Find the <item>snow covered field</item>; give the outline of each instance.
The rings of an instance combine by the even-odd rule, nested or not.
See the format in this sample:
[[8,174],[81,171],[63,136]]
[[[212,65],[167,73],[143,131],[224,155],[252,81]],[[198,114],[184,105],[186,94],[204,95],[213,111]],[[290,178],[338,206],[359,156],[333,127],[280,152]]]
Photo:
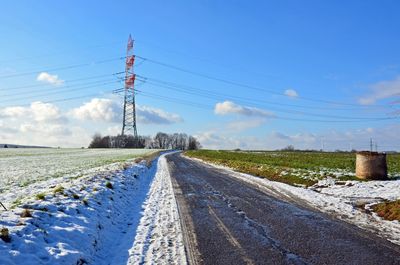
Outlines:
[[39,149],[23,148],[16,149],[12,148],[6,149],[4,148],[0,150],[0,199],[5,205],[10,207],[24,198],[32,195],[43,187],[50,185],[56,185],[69,179],[78,178],[86,175],[115,170],[120,169],[124,166],[126,162],[142,155],[149,154],[155,150],[137,149],[63,149],[43,148]]
[[[0,228],[9,230],[10,242],[0,241],[0,264],[128,264],[136,264],[136,261],[156,261],[160,264],[171,264],[170,260],[182,265],[186,260],[175,200],[170,182],[168,170],[164,156],[157,159],[148,167],[145,161],[138,163],[125,159],[136,157],[149,150],[79,150],[39,150],[39,158],[32,154],[33,150],[25,150],[17,154],[21,161],[38,167],[38,171],[46,172],[41,166],[40,160],[44,161],[43,165],[51,170],[51,165],[62,167],[64,160],[66,167],[57,171],[61,175],[41,178],[41,174],[31,174],[41,180],[23,187],[19,186],[17,181],[8,181],[7,191],[10,196],[25,189],[26,194],[19,193],[18,203],[14,203],[12,209],[8,211],[0,210]],[[16,168],[19,164],[15,153],[2,153],[1,160],[10,158]],[[24,169],[18,172],[28,172],[29,167],[21,164]],[[3,195],[7,205],[12,201]],[[3,229],[2,238],[8,240]],[[2,167],[2,174],[7,175]],[[2,161],[3,165],[8,164]]]
[[334,178],[328,178],[320,181],[309,188],[295,187],[284,183],[272,181],[247,174],[236,172],[229,168],[211,163],[195,158],[190,158],[210,165],[230,171],[233,176],[251,184],[255,185],[269,193],[274,194],[278,197],[283,197],[291,201],[300,201],[316,209],[333,215],[347,222],[352,223],[364,229],[371,231],[392,242],[400,245],[400,221],[385,221],[370,210],[371,205],[384,200],[395,200],[400,199],[400,179],[388,181],[370,181],[366,182],[356,181],[339,181]]

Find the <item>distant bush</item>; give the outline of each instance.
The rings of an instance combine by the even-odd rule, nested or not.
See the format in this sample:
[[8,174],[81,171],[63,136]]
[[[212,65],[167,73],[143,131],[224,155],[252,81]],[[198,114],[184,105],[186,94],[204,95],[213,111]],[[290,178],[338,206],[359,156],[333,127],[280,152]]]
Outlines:
[[295,151],[295,149],[293,145],[289,145],[284,148],[280,150],[282,151]]

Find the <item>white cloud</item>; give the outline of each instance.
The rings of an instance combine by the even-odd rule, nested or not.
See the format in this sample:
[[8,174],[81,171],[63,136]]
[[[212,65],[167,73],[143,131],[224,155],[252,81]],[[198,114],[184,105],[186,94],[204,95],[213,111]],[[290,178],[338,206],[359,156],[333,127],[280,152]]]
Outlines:
[[359,103],[363,105],[367,105],[374,104],[376,101],[393,97],[400,96],[400,77],[399,75],[396,79],[388,81],[383,81],[373,84],[369,86],[370,90],[368,94],[369,95],[364,95],[363,97],[359,98]]
[[106,131],[108,132],[105,134],[110,135],[117,135],[121,133],[121,129],[122,129],[120,125],[116,125],[114,126],[108,127]]
[[39,101],[37,102],[32,102],[29,107],[23,107],[19,106],[7,107],[3,109],[0,109],[0,117],[14,119],[19,119],[23,117],[27,118],[31,120],[47,122],[55,122],[66,121],[66,119],[61,113],[57,106],[49,103],[44,103]]
[[30,107],[30,111],[33,116],[35,121],[37,121],[52,122],[50,121],[59,122],[66,121],[66,119],[61,113],[61,112],[58,107],[52,104],[48,103],[36,102],[32,102]]
[[39,81],[47,83],[52,85],[59,86],[63,84],[64,82],[64,80],[59,79],[58,75],[52,75],[46,72],[41,72],[37,77],[37,81]]
[[2,118],[0,122],[0,142],[4,143],[30,145],[51,146],[76,146],[84,140],[87,140],[83,133],[76,134],[76,128],[72,127],[68,122],[68,120],[57,106],[49,103],[37,102],[32,102],[30,106],[24,107],[20,106],[10,107],[0,109],[0,115]]
[[241,142],[239,139],[235,139],[235,137],[230,137],[217,133],[210,131],[206,132],[202,132],[193,136],[201,143],[204,148],[215,149],[234,149],[239,147],[237,146],[241,146]]
[[10,118],[14,119],[28,114],[29,113],[29,109],[24,107],[17,106],[13,106],[11,107],[7,107],[1,110],[0,111],[0,117],[6,118]]
[[227,124],[227,128],[230,130],[238,132],[239,131],[243,131],[249,129],[258,127],[262,125],[267,120],[263,119],[250,119],[248,120],[234,121]]
[[289,97],[298,97],[298,93],[294,90],[292,89],[289,89],[285,90],[284,94]]
[[5,125],[3,121],[0,121],[0,130],[1,134],[14,134],[18,132],[18,129],[17,128],[11,127],[7,125]]
[[215,114],[220,115],[237,114],[247,116],[271,117],[274,117],[274,114],[270,112],[257,108],[238,105],[231,101],[223,101],[225,102],[218,103],[215,105],[215,109],[214,110]]
[[137,106],[137,114],[138,122],[140,122],[144,124],[171,124],[176,123],[184,121],[183,120],[179,115],[171,113],[166,112],[160,109],[144,106]]
[[23,133],[36,133],[40,134],[44,136],[55,136],[53,137],[62,136],[70,136],[72,133],[70,129],[62,124],[56,124],[36,123],[31,123],[27,122],[29,123],[24,123],[20,125],[20,131]]
[[[70,110],[65,114],[55,105],[49,103],[37,102],[32,102],[30,106],[26,107],[17,106],[0,109],[0,143],[5,143],[26,145],[55,146],[71,147],[86,146],[90,143],[91,137],[95,132],[101,132],[104,134],[116,134],[121,132],[120,124],[122,120],[122,104],[112,99],[100,98],[95,98],[78,107]],[[137,118],[139,124],[170,124],[183,121],[179,115],[166,112],[160,109],[144,106],[137,106]],[[78,121],[93,121],[98,122],[95,127],[85,122],[81,124]],[[68,116],[76,118],[67,124]]]
[[75,118],[83,121],[88,120],[100,122],[121,122],[122,118],[122,107],[114,101],[110,99],[100,98],[93,98],[90,102],[86,102],[81,106],[70,111],[70,114]]
[[[106,122],[121,123],[123,110],[121,104],[113,100],[104,98],[95,98],[81,106],[70,111],[70,114],[75,118],[82,121],[87,120],[95,121],[100,122]],[[147,124],[171,124],[176,123],[184,121],[179,115],[163,111],[163,110],[151,107],[137,105],[136,108],[137,119],[138,123]]]

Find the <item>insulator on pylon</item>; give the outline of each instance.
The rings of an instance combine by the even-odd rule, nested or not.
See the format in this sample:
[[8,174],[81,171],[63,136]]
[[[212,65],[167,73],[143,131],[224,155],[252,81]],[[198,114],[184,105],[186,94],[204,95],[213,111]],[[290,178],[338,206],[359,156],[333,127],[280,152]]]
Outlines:
[[137,75],[133,74],[131,75],[126,79],[125,84],[126,88],[131,88],[132,86],[132,89],[134,84],[135,78],[135,76]]
[[133,49],[133,40],[131,36],[132,35],[129,35],[127,47],[127,51],[131,51],[129,50]]
[[129,56],[126,58],[126,66],[129,70],[132,66],[133,68],[135,56],[133,55]]

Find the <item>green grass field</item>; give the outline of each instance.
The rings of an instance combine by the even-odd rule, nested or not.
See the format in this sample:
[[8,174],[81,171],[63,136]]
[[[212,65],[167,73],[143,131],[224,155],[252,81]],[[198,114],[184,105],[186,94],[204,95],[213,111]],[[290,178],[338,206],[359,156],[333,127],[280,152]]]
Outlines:
[[[294,185],[302,185],[309,186],[328,176],[337,178],[341,180],[356,179],[354,175],[355,167],[355,153],[323,152],[282,152],[278,151],[264,152],[223,151],[207,150],[198,150],[196,151],[187,151],[185,154],[190,157],[194,157],[202,159],[206,161],[230,167],[237,171],[267,178],[271,180],[278,181]],[[400,176],[400,154],[389,154],[387,157],[390,176]]]

